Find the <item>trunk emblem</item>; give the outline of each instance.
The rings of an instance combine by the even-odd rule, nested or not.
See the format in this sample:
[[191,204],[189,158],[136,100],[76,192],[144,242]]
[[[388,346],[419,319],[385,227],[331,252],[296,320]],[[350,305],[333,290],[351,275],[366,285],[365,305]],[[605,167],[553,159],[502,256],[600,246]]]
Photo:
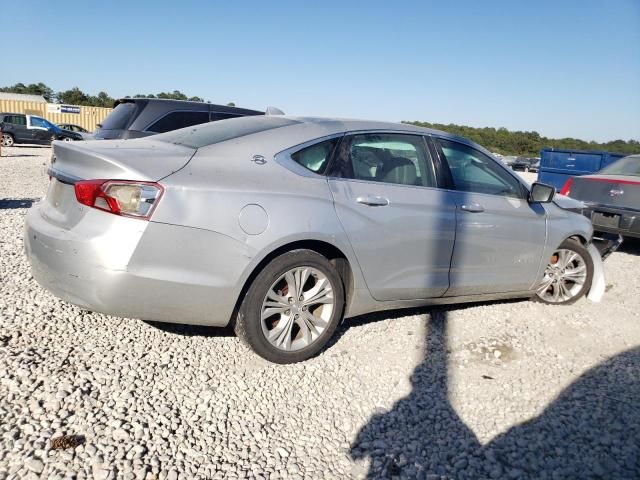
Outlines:
[[620,196],[624,194],[624,190],[620,189],[612,188],[609,192],[609,196],[612,197]]

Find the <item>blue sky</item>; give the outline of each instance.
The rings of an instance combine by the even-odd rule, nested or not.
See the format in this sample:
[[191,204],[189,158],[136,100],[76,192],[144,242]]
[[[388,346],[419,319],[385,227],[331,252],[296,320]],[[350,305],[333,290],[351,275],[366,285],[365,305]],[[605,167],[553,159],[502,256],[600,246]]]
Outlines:
[[92,94],[104,89],[113,97],[178,89],[218,103],[234,102],[238,105],[259,109],[273,104],[287,113],[389,120],[416,120],[536,131],[550,137],[572,136],[589,140],[640,139],[640,0],[430,1],[403,2],[295,1],[227,2],[157,1],[99,2],[87,1],[43,2],[26,0],[12,2],[3,8],[2,38],[16,44],[0,67],[0,85],[43,81],[58,91],[76,86]]

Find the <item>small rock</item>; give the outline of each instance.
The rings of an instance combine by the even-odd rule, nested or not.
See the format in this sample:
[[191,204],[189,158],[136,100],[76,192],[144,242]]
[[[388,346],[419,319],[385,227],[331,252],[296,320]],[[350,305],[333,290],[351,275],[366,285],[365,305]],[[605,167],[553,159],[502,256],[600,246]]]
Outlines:
[[39,474],[43,471],[44,467],[44,463],[40,459],[33,457],[28,459],[25,462],[25,466],[31,471]]

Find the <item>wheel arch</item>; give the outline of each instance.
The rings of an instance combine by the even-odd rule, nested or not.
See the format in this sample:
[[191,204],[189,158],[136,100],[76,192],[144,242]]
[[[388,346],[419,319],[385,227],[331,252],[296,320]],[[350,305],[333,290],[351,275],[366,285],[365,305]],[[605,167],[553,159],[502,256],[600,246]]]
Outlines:
[[324,240],[312,239],[304,239],[302,240],[295,240],[276,247],[271,250],[258,261],[250,270],[244,281],[233,310],[230,325],[233,325],[237,316],[238,310],[247,291],[256,277],[272,260],[285,253],[295,250],[304,249],[313,251],[322,255],[330,261],[336,269],[343,283],[345,295],[345,311],[347,311],[353,297],[355,278],[354,266],[342,249],[331,243]]

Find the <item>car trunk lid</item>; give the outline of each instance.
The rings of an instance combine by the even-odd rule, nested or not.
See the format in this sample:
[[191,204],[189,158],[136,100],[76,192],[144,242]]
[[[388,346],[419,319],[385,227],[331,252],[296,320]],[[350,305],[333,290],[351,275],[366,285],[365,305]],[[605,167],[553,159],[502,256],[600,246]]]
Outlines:
[[586,176],[574,177],[570,191],[570,196],[575,199],[582,200],[591,205],[595,204],[606,206],[626,208],[640,209],[640,177],[637,181],[626,176],[602,175],[597,176],[592,175]]
[[40,208],[42,215],[52,223],[60,227],[70,229],[78,222],[88,210],[76,201],[74,186],[75,181],[95,179],[156,182],[182,168],[191,158],[196,150],[191,148],[142,139],[125,141],[98,141],[77,143],[65,142],[54,142],[51,166],[49,170],[51,180],[47,194]]

